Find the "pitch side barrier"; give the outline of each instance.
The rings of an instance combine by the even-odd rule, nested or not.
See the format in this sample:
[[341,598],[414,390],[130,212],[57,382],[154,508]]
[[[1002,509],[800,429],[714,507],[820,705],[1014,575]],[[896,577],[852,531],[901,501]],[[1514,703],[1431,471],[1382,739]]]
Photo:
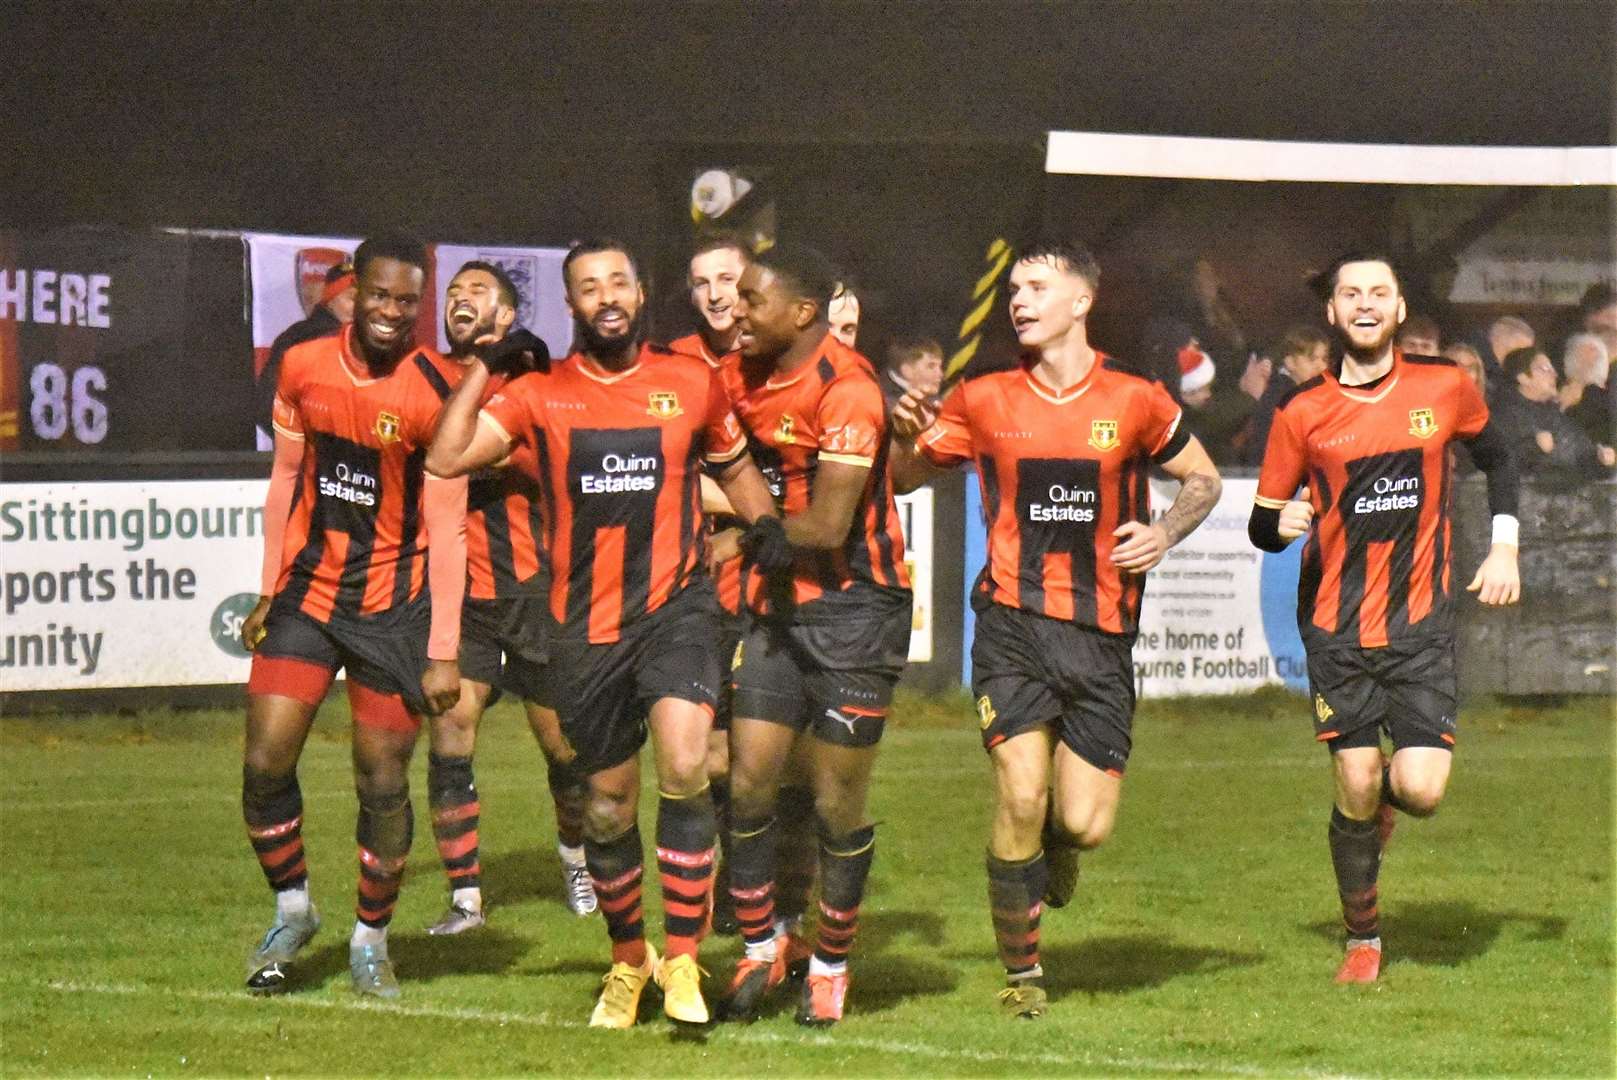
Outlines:
[[[240,703],[251,660],[239,643],[239,626],[256,602],[263,541],[262,511],[271,461],[267,452],[98,454],[81,452],[72,456],[9,454],[0,462],[0,595],[5,619],[0,635],[0,713],[105,711],[160,706],[220,706]],[[963,485],[956,476],[900,499],[908,563],[916,588],[908,681],[929,691],[953,687],[961,663],[959,607],[935,598],[959,596]]]
[[[1521,509],[1522,604],[1508,609],[1484,609],[1465,589],[1487,552],[1491,529],[1484,477],[1474,474],[1455,483],[1452,526],[1462,689],[1468,694],[1617,694],[1617,480],[1594,481],[1573,491],[1550,490],[1525,481]],[[1134,658],[1137,690],[1142,697],[1200,696],[1242,693],[1273,685],[1306,692],[1306,661],[1296,623],[1297,584],[1303,546],[1299,541],[1278,555],[1257,551],[1247,540],[1247,525],[1256,488],[1256,470],[1224,468],[1221,500],[1199,528],[1171,551],[1148,578]],[[969,605],[969,586],[986,557],[976,482],[967,491],[966,587],[963,602],[967,654],[960,678],[970,685],[969,645],[975,624]],[[1152,480],[1152,513],[1165,513],[1178,488],[1172,482]]]

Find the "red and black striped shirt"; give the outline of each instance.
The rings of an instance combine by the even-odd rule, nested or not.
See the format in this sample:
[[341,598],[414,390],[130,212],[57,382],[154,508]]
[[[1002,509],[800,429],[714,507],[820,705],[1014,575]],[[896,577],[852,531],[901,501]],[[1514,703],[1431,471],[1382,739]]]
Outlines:
[[1303,552],[1299,587],[1298,622],[1306,648],[1371,648],[1453,634],[1450,503],[1451,485],[1450,442],[1475,438],[1488,423],[1489,409],[1469,376],[1448,360],[1395,353],[1392,369],[1372,386],[1349,388],[1328,372],[1299,386],[1279,405],[1271,429],[1258,482],[1257,504],[1278,510],[1306,483],[1315,515]]
[[[743,607],[743,582],[742,559],[738,557],[728,561],[721,566],[715,581],[717,596],[721,610],[730,615],[739,615]],[[712,370],[721,371],[725,361],[734,358],[739,359],[739,351],[733,351],[722,357],[715,356],[699,333],[694,333],[668,343],[670,350],[701,358]]]
[[373,376],[355,350],[352,326],[339,334],[303,343],[286,352],[274,400],[273,425],[279,434],[304,443],[303,461],[287,527],[276,594],[294,602],[303,613],[324,624],[338,617],[375,619],[402,607],[422,594],[426,575],[426,538],[421,503],[425,456],[435,428],[441,401],[431,381],[448,377],[454,365],[431,349],[415,348],[389,374]]
[[[479,600],[506,599],[532,595],[546,588],[546,560],[537,483],[533,478],[537,470],[531,448],[519,447],[509,458],[495,466],[479,470],[469,477],[466,515],[468,597]],[[442,379],[428,379],[442,399],[446,399],[464,376],[464,366],[451,361]],[[493,376],[484,401],[499,391],[506,381],[505,376]]]
[[[868,361],[828,333],[809,362],[787,375],[753,370],[736,353],[726,358],[722,368],[726,386],[747,434],[749,448],[784,514],[798,514],[809,508],[816,469],[823,460],[866,467],[870,474],[846,541],[839,549],[797,553],[793,577],[795,605],[800,613],[822,598],[847,591],[859,584],[907,591],[910,587],[902,533],[887,467],[887,423],[881,387]],[[747,582],[748,607],[762,614],[769,609],[767,581],[754,571]]]
[[1148,466],[1151,460],[1169,460],[1187,444],[1179,407],[1160,385],[1121,370],[1099,351],[1090,372],[1078,384],[1058,392],[1041,381],[1027,366],[986,374],[957,384],[944,400],[937,421],[918,440],[919,451],[936,466],[976,462],[988,529],[988,559],[974,589],[979,599],[1116,634],[1132,635],[1137,631],[1144,577],[1121,572],[1109,558],[1118,542],[1113,531],[1127,521],[1149,522]]
[[733,461],[746,450],[746,441],[717,376],[701,360],[645,344],[631,367],[614,373],[577,353],[545,373],[520,377],[491,398],[480,416],[508,442],[532,451],[531,467],[540,487],[547,548],[552,562],[551,608],[564,633],[601,644],[618,640],[624,627],[642,619],[705,576],[701,560],[702,515],[698,477],[703,461],[716,464]]

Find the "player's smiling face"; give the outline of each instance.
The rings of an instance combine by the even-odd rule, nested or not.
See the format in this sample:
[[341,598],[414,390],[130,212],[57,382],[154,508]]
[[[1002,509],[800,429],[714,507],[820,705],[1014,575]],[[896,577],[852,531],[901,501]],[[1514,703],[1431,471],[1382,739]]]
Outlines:
[[421,303],[424,281],[423,270],[409,263],[385,257],[377,257],[368,262],[358,282],[354,326],[361,345],[370,360],[396,359],[413,344],[413,328]]
[[637,317],[644,302],[644,292],[630,257],[622,251],[609,250],[579,255],[567,270],[567,302],[584,336],[587,352],[630,344],[638,330]]
[[452,280],[445,294],[445,333],[454,354],[465,355],[478,338],[508,329],[515,317],[515,312],[501,300],[499,284],[486,270],[472,269],[463,271]]
[[689,269],[692,304],[698,311],[709,328],[717,334],[727,333],[736,325],[735,308],[738,296],[738,284],[747,264],[742,252],[734,248],[726,247],[702,253],[692,258]]
[[738,283],[738,299],[735,317],[739,332],[735,345],[747,359],[776,358],[785,353],[803,329],[814,320],[813,302],[792,296],[791,291],[767,268],[754,264],[747,267]]
[[1093,301],[1093,291],[1085,280],[1054,260],[1037,259],[1016,262],[1010,276],[1010,316],[1019,344],[1025,348],[1034,349],[1062,339],[1087,312]]
[[1379,260],[1345,263],[1338,270],[1327,307],[1327,319],[1343,336],[1351,352],[1361,356],[1380,356],[1391,343],[1407,312],[1392,267]]

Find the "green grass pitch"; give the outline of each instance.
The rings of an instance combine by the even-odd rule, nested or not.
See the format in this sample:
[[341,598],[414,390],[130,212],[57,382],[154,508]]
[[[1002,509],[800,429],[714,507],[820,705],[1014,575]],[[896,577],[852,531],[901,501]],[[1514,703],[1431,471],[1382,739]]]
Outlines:
[[[240,715],[206,712],[0,722],[0,835],[7,872],[0,881],[0,1076],[437,1076],[547,1074],[603,1076],[973,1075],[1582,1076],[1613,1075],[1613,701],[1603,698],[1528,705],[1476,702],[1462,716],[1460,748],[1446,806],[1429,822],[1402,821],[1381,872],[1386,962],[1379,985],[1344,989],[1329,982],[1340,954],[1339,919],[1325,841],[1331,787],[1324,751],[1311,743],[1305,701],[1274,692],[1234,699],[1143,703],[1117,831],[1105,848],[1086,856],[1077,900],[1043,919],[1043,952],[1053,1008],[1038,1024],[1000,1018],[983,866],[989,778],[968,700],[904,697],[883,748],[873,797],[879,849],[854,962],[848,1020],[825,1034],[796,1027],[787,1000],[753,1026],[720,1025],[703,1038],[675,1037],[649,991],[636,1031],[595,1033],[584,1026],[607,957],[603,925],[565,912],[541,761],[516,709],[501,705],[485,720],[478,760],[488,927],[456,940],[424,935],[447,898],[425,816],[424,750],[416,761],[417,837],[391,940],[405,995],[394,1005],[361,1003],[348,988],[346,949],[354,892],[354,811],[343,701],[326,705],[301,767],[313,890],[326,922],[284,998],[256,1000],[242,990],[242,961],[273,909],[238,817]],[[710,938],[704,958],[715,996],[728,977],[738,943]],[[648,930],[661,936],[655,886],[648,885]]]

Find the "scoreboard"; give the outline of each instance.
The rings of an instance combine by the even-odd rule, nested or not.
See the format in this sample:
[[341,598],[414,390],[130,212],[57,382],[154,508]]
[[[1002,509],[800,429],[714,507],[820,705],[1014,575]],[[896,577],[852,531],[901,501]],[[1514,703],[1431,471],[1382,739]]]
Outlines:
[[0,448],[11,461],[82,457],[87,453],[252,450],[251,430],[241,419],[251,407],[251,350],[243,317],[244,285],[240,239],[202,234],[87,228],[46,232],[0,231]]

